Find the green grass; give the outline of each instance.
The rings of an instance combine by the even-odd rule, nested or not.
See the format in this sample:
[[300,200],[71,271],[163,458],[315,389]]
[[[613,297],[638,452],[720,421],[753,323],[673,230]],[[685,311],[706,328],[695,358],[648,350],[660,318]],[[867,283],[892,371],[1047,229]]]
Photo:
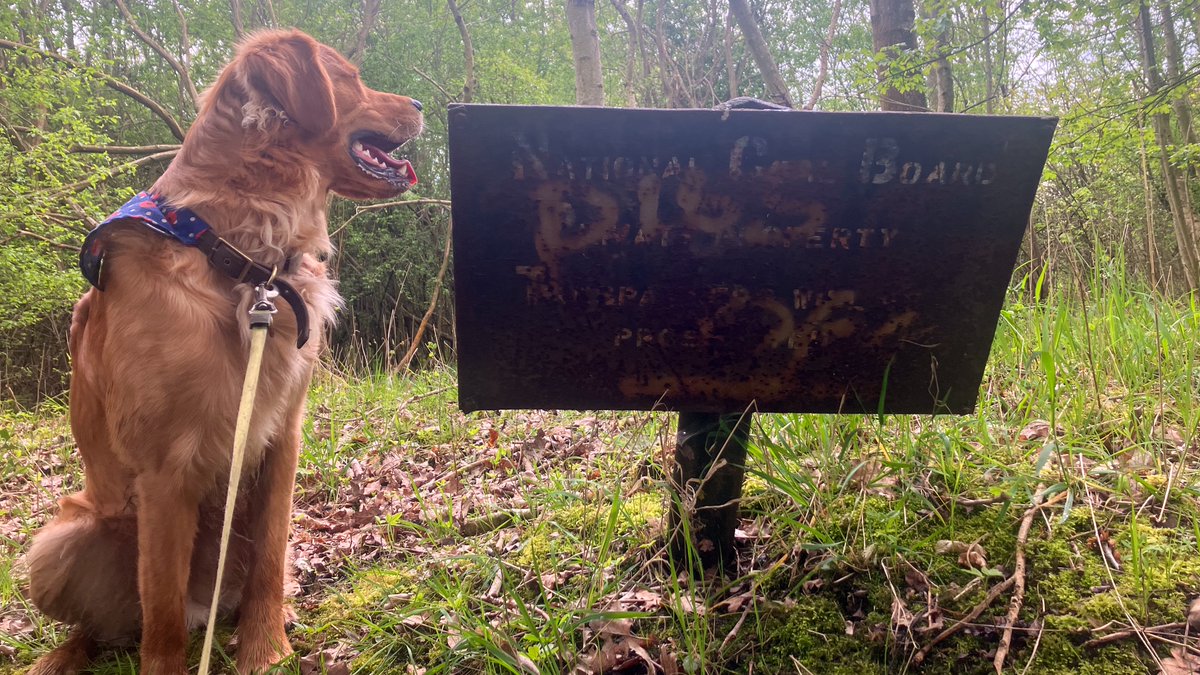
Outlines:
[[[1005,592],[968,628],[934,646],[920,665],[914,653],[982,601],[989,588],[1011,574],[1019,547],[1027,559],[1026,592],[1006,665],[1008,673],[1154,673],[1183,633],[1085,646],[1087,640],[1122,628],[1182,622],[1200,587],[1197,454],[1200,311],[1195,302],[1161,299],[1129,283],[1115,264],[1100,267],[1080,283],[1063,276],[1040,302],[1013,291],[1003,311],[976,412],[962,417],[758,415],[752,437],[736,574],[695,578],[678,570],[665,554],[666,475],[674,438],[669,414],[521,412],[464,415],[456,409],[452,370],[444,369],[398,378],[323,375],[313,388],[298,482],[297,554],[320,568],[303,575],[293,642],[301,656],[327,651],[359,673],[566,673],[645,658],[684,673],[992,673],[991,660],[1011,593]],[[7,414],[0,418],[5,526],[0,543],[0,617],[29,617],[30,629],[1,636],[0,673],[18,670],[64,635],[23,604],[13,565],[34,529],[52,513],[52,496],[81,484],[61,406]],[[1037,493],[1053,502],[1036,514],[1025,545],[1017,543],[1018,526]],[[113,651],[97,673],[133,673],[131,651]],[[969,567],[955,551],[977,543],[984,565]],[[296,659],[280,671],[301,672]]]

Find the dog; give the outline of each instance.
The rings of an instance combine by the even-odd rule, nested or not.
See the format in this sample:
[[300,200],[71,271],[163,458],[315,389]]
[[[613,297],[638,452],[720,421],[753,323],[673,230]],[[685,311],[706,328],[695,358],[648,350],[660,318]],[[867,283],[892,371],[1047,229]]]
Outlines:
[[[27,556],[30,598],[43,613],[73,626],[65,643],[37,661],[30,672],[41,675],[79,672],[102,645],[140,640],[141,672],[147,675],[184,675],[189,631],[206,618],[213,591],[219,535],[239,401],[249,350],[249,311],[256,282],[285,290],[264,353],[220,605],[223,616],[237,616],[237,672],[260,672],[292,653],[285,631],[287,545],[306,394],[321,345],[321,329],[332,324],[340,299],[323,262],[332,250],[327,229],[327,201],[331,192],[356,200],[395,197],[417,181],[409,162],[389,155],[423,130],[420,101],[365,88],[351,62],[300,31],[264,31],[247,37],[206,95],[177,155],[156,183],[88,237],[80,264],[95,286],[75,305],[69,339],[72,361],[69,416],[85,471],[85,489],[61,499],[58,516],[36,534]],[[188,233],[207,248],[153,231],[139,220],[143,206],[174,226],[194,217],[205,229]],[[303,342],[310,322],[315,336]]]

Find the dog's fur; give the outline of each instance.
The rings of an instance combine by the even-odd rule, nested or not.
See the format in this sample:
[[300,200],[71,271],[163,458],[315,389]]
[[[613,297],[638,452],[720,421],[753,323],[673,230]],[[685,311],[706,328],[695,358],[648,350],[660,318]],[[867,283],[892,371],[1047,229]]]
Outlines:
[[[201,252],[152,233],[141,224],[114,223],[105,241],[104,291],[90,290],[76,305],[69,338],[73,365],[70,401],[71,424],[85,468],[86,489],[62,499],[60,515],[37,534],[27,557],[31,598],[44,613],[74,626],[69,640],[34,665],[33,673],[71,673],[85,667],[96,645],[141,638],[141,672],[150,675],[185,674],[188,629],[205,619],[215,574],[217,543],[239,399],[248,356],[250,287],[216,273]],[[282,265],[287,256],[299,256],[299,267],[283,276],[304,297],[314,331],[306,347],[296,349],[296,318],[282,301],[264,355],[222,598],[224,614],[237,614],[239,673],[260,672],[291,652],[285,632],[284,592],[287,542],[305,396],[321,344],[321,330],[331,322],[340,299],[322,261],[330,251],[325,208],[330,191],[352,198],[386,198],[405,188],[363,172],[350,158],[351,135],[369,131],[400,144],[421,132],[422,118],[414,100],[364,88],[352,63],[298,31],[271,31],[250,36],[204,97],[199,114],[176,158],[153,187],[174,207],[194,210],[218,234],[261,263]]]

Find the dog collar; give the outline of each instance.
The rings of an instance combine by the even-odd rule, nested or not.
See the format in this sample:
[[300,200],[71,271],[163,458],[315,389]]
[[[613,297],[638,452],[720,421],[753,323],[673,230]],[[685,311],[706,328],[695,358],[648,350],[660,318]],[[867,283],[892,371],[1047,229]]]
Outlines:
[[[289,303],[297,320],[297,347],[303,347],[309,335],[307,308],[299,293],[287,282],[277,278],[278,268],[258,263],[212,231],[210,227],[190,209],[169,207],[158,193],[142,191],[97,226],[87,235],[81,248],[79,263],[82,274],[96,289],[103,291],[102,275],[104,252],[102,235],[112,223],[130,220],[140,222],[156,233],[173,239],[186,246],[198,248],[205,254],[210,265],[218,271],[240,283],[271,286]],[[291,256],[285,262],[282,271],[290,271],[299,256]]]

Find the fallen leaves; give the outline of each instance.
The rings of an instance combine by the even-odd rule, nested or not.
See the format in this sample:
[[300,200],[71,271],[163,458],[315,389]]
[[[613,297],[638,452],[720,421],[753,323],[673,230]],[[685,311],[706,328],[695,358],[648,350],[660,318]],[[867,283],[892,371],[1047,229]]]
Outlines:
[[983,570],[987,568],[986,552],[978,542],[966,543],[949,540],[939,540],[935,545],[935,552],[942,555],[951,554],[958,554],[958,565],[968,569]]
[[585,630],[585,644],[589,645],[581,655],[579,663],[573,672],[574,675],[605,675],[616,672],[627,671],[638,665],[644,666],[647,672],[656,672],[656,666],[647,649],[647,640],[634,635],[632,619],[602,619],[590,622]]

